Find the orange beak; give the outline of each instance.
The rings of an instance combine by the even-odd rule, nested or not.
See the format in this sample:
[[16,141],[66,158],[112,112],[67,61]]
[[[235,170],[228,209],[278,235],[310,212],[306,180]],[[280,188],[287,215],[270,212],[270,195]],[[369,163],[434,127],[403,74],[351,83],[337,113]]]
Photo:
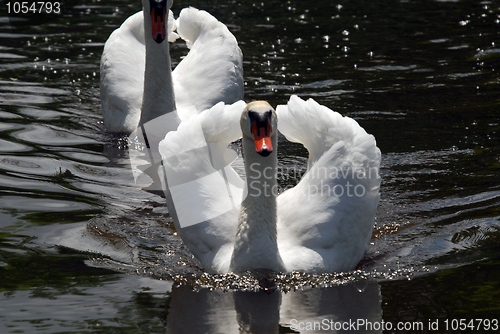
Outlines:
[[166,29],[165,25],[166,19],[165,19],[167,14],[165,8],[161,9],[156,8],[152,8],[151,10],[152,26],[152,36],[154,40],[158,43],[160,43],[167,38]]
[[257,122],[253,123],[251,130],[254,137],[254,140],[256,152],[263,156],[267,156],[273,152],[272,142],[270,137],[271,131],[271,126],[269,122],[270,121],[266,121],[266,125],[261,127],[257,127]]

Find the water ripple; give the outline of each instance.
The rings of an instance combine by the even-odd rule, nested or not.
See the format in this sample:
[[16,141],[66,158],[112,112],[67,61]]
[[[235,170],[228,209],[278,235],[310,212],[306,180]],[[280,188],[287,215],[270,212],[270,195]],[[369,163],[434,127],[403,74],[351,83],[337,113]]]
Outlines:
[[64,147],[65,146],[91,145],[98,143],[93,139],[74,134],[67,130],[45,125],[27,125],[23,130],[14,132],[11,137],[24,141],[32,143],[36,145],[47,145]]

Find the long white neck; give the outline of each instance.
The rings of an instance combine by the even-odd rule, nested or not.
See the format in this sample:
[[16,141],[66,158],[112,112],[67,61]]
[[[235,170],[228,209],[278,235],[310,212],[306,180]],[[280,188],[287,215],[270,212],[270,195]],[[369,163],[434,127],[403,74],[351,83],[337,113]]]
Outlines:
[[[152,39],[152,27],[151,16],[148,9],[149,5],[144,7],[144,22],[145,42],[146,56],[145,65],[144,88],[140,124],[144,124],[165,114],[176,110],[173,85],[172,80],[172,74],[169,50],[169,43],[166,38],[160,45]],[[166,19],[168,19],[168,12]]]
[[248,194],[242,202],[234,250],[232,256],[230,270],[234,272],[241,272],[252,269],[269,269],[284,272],[285,268],[278,249],[277,240],[277,211],[276,200],[277,184],[276,177],[277,155],[277,143],[276,136],[271,137],[274,150],[267,158],[256,153],[254,141],[244,135],[242,143],[245,162],[246,178]]

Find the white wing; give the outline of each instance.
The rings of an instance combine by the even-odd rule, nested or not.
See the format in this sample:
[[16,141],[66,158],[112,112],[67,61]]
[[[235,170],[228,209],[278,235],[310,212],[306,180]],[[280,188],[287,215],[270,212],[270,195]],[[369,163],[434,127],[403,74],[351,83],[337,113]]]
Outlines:
[[293,95],[286,106],[277,106],[278,128],[288,140],[301,143],[308,149],[310,155],[308,171],[297,185],[278,196],[278,245],[287,270],[303,270],[309,272],[341,271],[353,269],[360,260],[366,251],[372,234],[374,216],[378,204],[380,179],[378,172],[381,155],[373,136],[369,134],[355,121],[318,104],[312,99],[305,101]]
[[[113,32],[105,43],[100,66],[100,93],[103,117],[106,128],[112,132],[125,132],[130,133],[136,129],[139,121],[143,95],[145,63],[144,21],[143,12],[141,11],[129,17],[118,29]],[[174,31],[176,27],[173,14],[170,10],[168,22],[169,41],[174,42],[178,36]]]
[[246,105],[242,100],[232,105],[226,105],[222,102],[209,109],[182,122],[177,130],[169,132],[159,146],[163,164],[159,171],[163,182],[168,208],[178,232],[187,246],[202,263],[206,271],[213,272],[228,272],[236,231],[240,205],[243,194],[244,183],[229,164],[236,158],[236,153],[227,148],[228,144],[241,137],[239,122],[242,111]]
[[174,87],[177,106],[181,108],[193,105],[199,110],[204,110],[209,108],[221,101],[230,104],[242,99],[244,90],[242,55],[236,39],[224,24],[205,11],[192,8],[185,8],[181,12],[176,22],[178,32],[182,39],[186,41],[190,51],[186,57],[179,63],[173,72]]

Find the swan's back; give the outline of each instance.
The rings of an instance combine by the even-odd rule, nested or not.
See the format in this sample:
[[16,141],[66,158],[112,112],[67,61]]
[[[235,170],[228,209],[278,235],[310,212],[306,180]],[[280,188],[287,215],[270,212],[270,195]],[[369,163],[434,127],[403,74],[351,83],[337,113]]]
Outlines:
[[278,243],[283,260],[288,270],[301,270],[309,272],[329,272],[350,270],[354,268],[367,250],[372,233],[374,218],[379,199],[380,178],[378,172],[380,164],[380,151],[376,145],[375,138],[367,133],[355,120],[341,115],[311,100],[304,101],[293,95],[287,106],[278,106],[277,110],[280,130],[290,141],[302,143],[310,153],[309,167],[307,172],[297,185],[278,196]]
[[235,38],[225,25],[205,11],[185,7],[181,12],[176,22],[178,35],[185,40],[190,50],[188,54],[177,66],[173,72],[173,77],[176,102],[179,108],[195,106],[197,110],[205,110],[222,101],[227,104],[231,104],[243,98],[244,85],[243,76],[242,53]]

